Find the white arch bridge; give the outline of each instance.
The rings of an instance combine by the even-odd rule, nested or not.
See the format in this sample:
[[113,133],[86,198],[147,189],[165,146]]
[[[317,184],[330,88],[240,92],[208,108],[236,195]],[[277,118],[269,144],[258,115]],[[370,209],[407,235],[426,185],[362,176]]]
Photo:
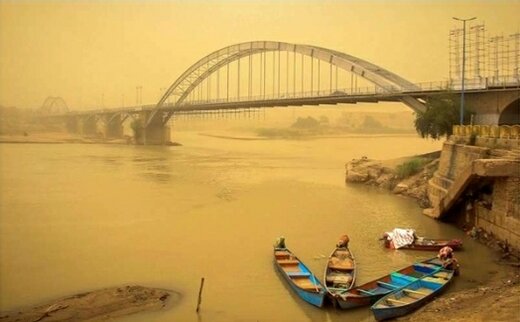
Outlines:
[[[281,106],[293,106],[386,101],[400,101],[416,111],[425,111],[424,102],[429,96],[444,92],[453,84],[443,83],[414,84],[387,70],[362,59],[340,52],[315,46],[268,41],[254,41],[229,46],[218,50],[202,58],[186,70],[165,92],[157,104],[111,109],[71,112],[61,115],[67,117],[69,130],[76,131],[80,130],[86,134],[92,134],[96,132],[98,121],[103,123],[106,136],[122,136],[122,124],[129,116],[138,120],[141,129],[138,141],[144,144],[159,144],[169,141],[169,129],[166,124],[173,115],[198,111],[255,108]],[[479,80],[477,86],[479,91],[492,89],[492,85]],[[496,89],[505,90],[512,87],[502,82]],[[520,82],[517,76],[511,83],[518,89]]]

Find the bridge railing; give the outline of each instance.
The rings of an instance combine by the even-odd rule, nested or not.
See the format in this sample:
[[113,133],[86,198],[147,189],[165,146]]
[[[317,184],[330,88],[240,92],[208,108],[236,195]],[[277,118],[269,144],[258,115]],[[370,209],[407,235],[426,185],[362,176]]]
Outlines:
[[397,94],[404,92],[396,87],[390,87],[384,88],[377,86],[365,86],[367,87],[349,88],[341,88],[330,90],[324,90],[302,91],[298,92],[255,95],[242,96],[238,97],[222,98],[206,100],[192,100],[183,102],[180,106],[201,105],[234,102],[261,101],[264,100],[266,101],[284,99],[317,98],[341,96],[361,96],[380,95],[396,93]]
[[[372,86],[361,87],[339,88],[324,90],[302,91],[298,92],[266,94],[224,98],[218,98],[207,100],[194,100],[184,101],[180,106],[196,106],[253,101],[272,101],[288,99],[313,98],[321,98],[345,96],[363,96],[368,97],[372,96],[385,95],[442,91],[449,90],[461,90],[461,80],[445,80],[447,81],[423,82],[414,84],[409,88],[402,88],[391,86],[386,87]],[[471,90],[494,88],[503,88],[520,87],[520,75],[506,75],[506,76],[482,78],[470,79],[465,79],[465,90]],[[156,104],[149,104],[140,106],[115,108],[109,109],[99,109],[84,111],[70,111],[65,115],[94,114],[121,113],[127,113],[138,112],[155,108]],[[165,108],[173,108],[177,105],[173,103],[167,103],[162,106]]]
[[[250,95],[237,97],[223,98],[204,100],[192,100],[183,102],[181,106],[204,105],[208,105],[222,103],[226,103],[254,101],[268,101],[284,99],[317,98],[340,96],[371,96],[423,92],[427,92],[451,90],[461,90],[461,82],[456,80],[445,80],[447,81],[423,82],[414,84],[414,88],[400,88],[393,86],[385,87],[375,86],[340,88],[329,90],[321,90],[305,91],[275,94]],[[494,87],[499,86],[509,87],[511,86],[520,85],[520,80],[512,76],[505,76],[503,77],[490,79],[484,78],[469,79],[465,80],[465,90],[485,89],[492,86]]]

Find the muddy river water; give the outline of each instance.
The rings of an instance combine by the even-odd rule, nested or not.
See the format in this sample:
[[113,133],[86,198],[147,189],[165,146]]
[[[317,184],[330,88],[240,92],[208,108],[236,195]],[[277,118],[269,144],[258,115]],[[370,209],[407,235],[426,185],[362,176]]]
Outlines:
[[[287,244],[321,279],[327,256],[340,235],[347,233],[358,264],[358,285],[432,254],[423,252],[391,251],[382,248],[378,239],[382,233],[395,227],[414,227],[420,235],[432,237],[463,238],[465,250],[457,254],[462,266],[462,275],[448,291],[468,288],[493,277],[500,269],[493,262],[489,251],[450,225],[432,220],[422,215],[415,201],[360,185],[344,185],[344,165],[346,161],[365,155],[375,159],[387,159],[439,150],[441,143],[419,139],[414,136],[378,136],[300,140],[241,140],[202,136],[197,132],[177,131],[174,138],[184,146],[161,147],[122,145],[42,144],[0,144],[0,310],[5,311],[85,291],[111,286],[135,284],[176,290],[182,294],[182,300],[171,309],[121,318],[125,321],[369,321],[373,319],[368,307],[346,312],[314,308],[295,296],[274,269],[272,261],[272,245],[277,236],[285,236]],[[200,314],[195,313],[200,277],[206,278]]]

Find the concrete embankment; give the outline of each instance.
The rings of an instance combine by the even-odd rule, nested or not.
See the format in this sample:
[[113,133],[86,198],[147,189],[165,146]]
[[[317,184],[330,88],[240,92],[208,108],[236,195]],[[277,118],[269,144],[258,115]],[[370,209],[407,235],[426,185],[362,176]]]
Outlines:
[[124,286],[104,289],[78,294],[33,307],[14,310],[10,312],[2,312],[0,315],[0,322],[20,322],[53,321],[83,321],[90,320],[101,321],[145,311],[153,311],[161,309],[171,305],[180,299],[180,295],[174,292],[158,289],[139,286]]

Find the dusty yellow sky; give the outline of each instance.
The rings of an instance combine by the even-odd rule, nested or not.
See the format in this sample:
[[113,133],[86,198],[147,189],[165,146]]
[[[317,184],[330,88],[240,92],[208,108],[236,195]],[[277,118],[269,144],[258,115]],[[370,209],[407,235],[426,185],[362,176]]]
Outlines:
[[451,16],[468,17],[476,16],[487,25],[488,34],[510,34],[520,30],[520,0],[502,1],[271,1],[262,0],[239,1],[8,1],[0,0],[0,105],[38,108],[47,96],[62,96],[73,110],[99,107],[102,99],[105,107],[120,107],[124,95],[126,105],[135,103],[136,86],[142,86],[143,103],[155,103],[158,99],[161,88],[167,87],[189,66],[210,52],[235,43],[256,40],[271,40],[315,45],[344,52],[364,59],[386,68],[413,82],[444,80],[448,75],[448,31],[456,25]]

